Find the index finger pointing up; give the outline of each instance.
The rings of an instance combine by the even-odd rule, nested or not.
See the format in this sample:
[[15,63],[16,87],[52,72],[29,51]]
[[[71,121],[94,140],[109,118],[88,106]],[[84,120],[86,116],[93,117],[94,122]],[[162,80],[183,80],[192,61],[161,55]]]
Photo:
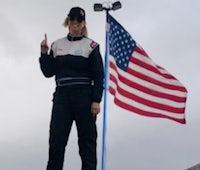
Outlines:
[[45,32],[45,44],[47,44],[47,34]]

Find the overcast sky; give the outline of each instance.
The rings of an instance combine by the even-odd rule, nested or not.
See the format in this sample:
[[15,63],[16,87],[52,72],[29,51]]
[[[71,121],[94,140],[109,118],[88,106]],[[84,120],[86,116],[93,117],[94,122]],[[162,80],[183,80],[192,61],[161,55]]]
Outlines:
[[[186,87],[188,91],[188,95],[186,109],[186,125],[182,125],[167,119],[145,117],[137,115],[115,106],[112,100],[112,96],[108,95],[107,122],[107,149],[106,170],[183,170],[200,162],[200,137],[199,133],[200,125],[200,69],[199,65],[200,35],[200,0],[142,0],[138,1],[134,0],[122,0],[122,9],[111,13],[126,29],[132,36],[145,50],[154,61],[154,62],[163,67],[181,81]],[[61,25],[72,6],[82,6],[86,11],[86,17],[89,36],[100,44],[102,56],[104,57],[105,35],[105,12],[93,12],[93,4],[104,1],[82,0],[43,0],[35,1],[19,0],[15,1],[11,0],[1,0],[0,11],[0,79],[1,77],[0,89],[1,93],[0,98],[1,103],[0,112],[0,170],[41,170],[46,168],[46,164],[48,157],[48,148],[49,124],[51,113],[52,101],[52,94],[54,91],[55,85],[53,77],[49,79],[44,78],[40,70],[38,60],[40,53],[40,43],[44,37],[44,33],[47,33],[49,45],[53,41],[66,35],[68,30]],[[66,152],[64,169],[76,170],[80,169],[81,164],[78,152],[76,128],[73,126]],[[101,168],[102,124],[103,112],[98,117],[97,123],[98,129],[98,170],[102,169]]]

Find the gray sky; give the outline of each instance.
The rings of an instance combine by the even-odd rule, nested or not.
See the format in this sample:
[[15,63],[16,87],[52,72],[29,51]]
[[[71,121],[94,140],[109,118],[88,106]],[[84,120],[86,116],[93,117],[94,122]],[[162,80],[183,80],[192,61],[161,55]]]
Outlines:
[[[137,115],[115,106],[112,100],[112,96],[108,95],[107,122],[107,149],[106,170],[162,170],[183,170],[200,162],[199,152],[200,154],[200,137],[199,133],[200,125],[200,109],[199,105],[200,97],[200,80],[199,76],[200,72],[199,62],[200,28],[200,0],[170,0],[166,1],[156,0],[149,1],[145,0],[122,0],[123,7],[118,11],[111,13],[126,29],[132,36],[145,50],[156,63],[163,67],[176,77],[186,86],[188,93],[186,112],[187,125],[182,125],[167,119],[151,118]],[[0,112],[0,170],[39,170],[45,169],[48,156],[48,134],[52,103],[51,101],[55,86],[53,78],[48,79],[44,78],[40,70],[38,61],[40,50],[40,43],[47,32],[49,44],[53,41],[66,35],[67,31],[62,24],[70,8],[74,6],[82,6],[86,11],[87,26],[89,33],[89,37],[97,41],[101,46],[102,55],[104,58],[105,30],[105,13],[97,13],[93,12],[93,4],[105,1],[99,1],[87,0],[83,1],[73,0],[58,1],[48,0],[32,1],[20,0],[16,1],[8,0],[1,0],[0,13],[0,19],[1,23],[0,32],[0,75],[1,79],[0,88],[1,92],[0,99],[1,103]],[[73,126],[66,152],[64,169],[79,170],[81,165],[78,153],[76,130],[75,126]],[[101,170],[102,121],[103,113],[101,113],[98,118],[97,122],[98,128],[98,170]]]

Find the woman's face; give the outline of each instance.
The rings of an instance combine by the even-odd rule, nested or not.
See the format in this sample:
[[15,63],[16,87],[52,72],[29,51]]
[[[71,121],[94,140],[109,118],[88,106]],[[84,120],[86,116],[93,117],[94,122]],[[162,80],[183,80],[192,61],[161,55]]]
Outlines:
[[69,31],[70,35],[74,36],[78,36],[82,34],[82,30],[85,25],[85,21],[70,20],[70,18],[68,23]]

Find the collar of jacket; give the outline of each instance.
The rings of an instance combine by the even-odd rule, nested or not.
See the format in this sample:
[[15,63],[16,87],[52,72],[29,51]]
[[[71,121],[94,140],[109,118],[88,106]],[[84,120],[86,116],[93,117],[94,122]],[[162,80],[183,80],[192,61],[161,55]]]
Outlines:
[[67,37],[69,41],[74,41],[81,40],[84,36],[85,35],[76,36],[72,36],[69,34],[68,33]]

